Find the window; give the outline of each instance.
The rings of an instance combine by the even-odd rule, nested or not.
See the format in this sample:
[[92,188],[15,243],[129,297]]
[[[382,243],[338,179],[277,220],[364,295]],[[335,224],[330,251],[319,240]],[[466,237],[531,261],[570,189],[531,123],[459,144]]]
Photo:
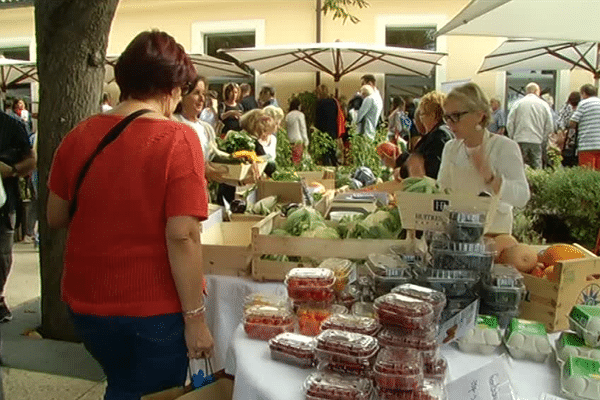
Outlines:
[[[414,27],[386,27],[385,36],[386,46],[391,46],[436,51],[436,39],[434,35],[436,28],[432,26]],[[401,96],[405,98],[417,98],[430,91],[435,89],[435,69],[431,76],[426,77],[402,75],[396,75],[386,74],[385,79],[385,90],[386,96],[389,100],[394,96]],[[389,102],[386,102],[385,107],[386,113],[388,112]]]
[[0,55],[1,55],[8,59],[14,59],[27,61],[30,59],[29,54],[29,47],[12,47],[8,48],[0,48]]
[[[214,33],[204,34],[204,47],[206,54],[228,61],[234,62],[233,58],[226,54],[218,52],[219,49],[254,47],[255,45],[255,33],[251,31],[249,32],[238,32]],[[241,79],[214,78],[209,82],[209,89],[217,91],[220,97],[222,96],[222,88],[227,82],[232,81],[244,82],[247,80]],[[254,82],[248,82],[252,84]]]
[[[556,100],[556,71],[548,70],[514,70],[506,72],[506,109],[509,110],[513,103],[525,95],[525,88],[528,83],[533,82],[537,83],[540,86],[541,94],[549,93]],[[556,103],[553,108],[556,109]]]

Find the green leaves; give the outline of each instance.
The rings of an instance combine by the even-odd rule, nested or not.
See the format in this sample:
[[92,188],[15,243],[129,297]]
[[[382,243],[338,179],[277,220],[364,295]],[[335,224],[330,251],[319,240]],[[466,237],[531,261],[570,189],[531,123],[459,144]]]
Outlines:
[[324,159],[325,155],[334,150],[336,146],[336,144],[329,134],[321,131],[315,128],[313,128],[311,137],[308,148],[308,151],[314,160],[322,161]]
[[572,237],[579,243],[589,248],[593,248],[600,225],[600,172],[581,167],[567,168],[559,167],[555,169],[533,170],[528,168],[526,172],[531,192],[531,198],[525,208],[515,212],[514,234],[520,241],[535,241],[542,232],[533,232],[541,215],[554,215],[564,222],[569,229]]
[[333,20],[341,18],[344,24],[348,18],[353,24],[357,24],[361,20],[348,12],[348,7],[355,6],[361,8],[368,7],[369,4],[364,0],[324,0],[322,10],[325,16],[329,12],[333,12]]

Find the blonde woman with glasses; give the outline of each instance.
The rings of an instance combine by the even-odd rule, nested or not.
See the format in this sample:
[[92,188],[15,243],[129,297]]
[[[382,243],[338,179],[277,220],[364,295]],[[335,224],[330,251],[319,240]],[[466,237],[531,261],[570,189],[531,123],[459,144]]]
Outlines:
[[497,233],[511,233],[513,218],[512,211],[513,207],[523,207],[530,198],[529,188],[524,171],[524,166],[520,149],[516,142],[502,135],[495,135],[486,130],[491,118],[491,107],[487,98],[480,88],[475,83],[469,83],[453,89],[447,96],[443,104],[443,119],[454,133],[456,138],[446,143],[443,152],[438,178],[438,182],[443,189],[449,189],[451,192],[476,196],[484,192],[499,196],[498,208],[488,232]]

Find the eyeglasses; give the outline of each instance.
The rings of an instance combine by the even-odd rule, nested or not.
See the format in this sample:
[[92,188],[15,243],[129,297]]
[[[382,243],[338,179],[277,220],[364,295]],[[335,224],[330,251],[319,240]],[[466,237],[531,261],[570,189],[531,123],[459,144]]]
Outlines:
[[457,123],[461,120],[462,116],[463,116],[471,112],[472,111],[463,111],[459,112],[455,112],[447,114],[442,115],[443,120],[447,123],[450,122]]

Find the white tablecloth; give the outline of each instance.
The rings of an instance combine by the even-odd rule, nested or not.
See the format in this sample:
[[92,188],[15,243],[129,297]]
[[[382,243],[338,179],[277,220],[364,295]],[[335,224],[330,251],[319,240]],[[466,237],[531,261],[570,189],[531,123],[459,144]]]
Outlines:
[[[305,396],[302,390],[302,385],[305,379],[315,369],[302,369],[280,362],[271,359],[268,344],[263,341],[248,339],[241,324],[236,330],[227,354],[226,371],[231,374],[235,375],[235,382],[233,400],[304,400]],[[560,373],[553,354],[543,363],[538,363],[531,361],[510,359],[510,374],[511,380],[521,400],[538,400],[543,392],[560,396]],[[483,366],[491,361],[494,356],[484,356],[464,353],[459,351],[454,345],[447,345],[442,348],[442,355],[446,357],[449,365],[449,382]],[[496,352],[498,356],[505,351],[503,347]],[[555,341],[557,334],[552,334],[550,340]]]
[[280,283],[256,282],[248,278],[212,275],[206,275],[208,295],[206,306],[206,319],[215,343],[215,352],[213,368],[216,371],[224,368],[225,364],[226,353],[235,330],[242,320],[244,299],[249,293],[256,292],[274,293],[280,295],[287,295],[284,284]]

